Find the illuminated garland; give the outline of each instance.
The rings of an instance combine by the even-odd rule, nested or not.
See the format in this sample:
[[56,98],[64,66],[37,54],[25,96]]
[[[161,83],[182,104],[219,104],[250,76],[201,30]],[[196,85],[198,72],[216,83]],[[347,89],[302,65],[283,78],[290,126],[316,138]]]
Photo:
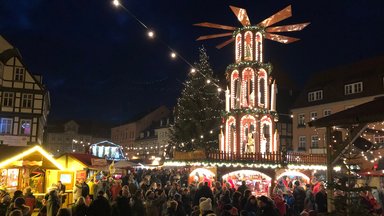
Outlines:
[[228,112],[224,111],[222,111],[222,116],[226,118],[230,116],[241,114],[251,114],[255,115],[260,114],[268,114],[274,117],[276,121],[278,118],[278,113],[274,111],[271,111],[267,109],[263,108],[250,108],[244,109],[244,108],[242,109],[234,109]]
[[256,68],[261,68],[266,69],[266,70],[269,76],[270,75],[273,69],[273,68],[272,64],[268,63],[265,63],[257,61],[242,61],[238,63],[233,63],[227,66],[226,71],[226,76],[229,77],[229,73],[236,69],[249,67]]
[[256,168],[273,169],[280,168],[283,166],[280,164],[263,164],[245,163],[241,163],[237,162],[233,163],[229,162],[221,162],[201,161],[182,161],[168,160],[164,162],[163,166],[177,167],[192,166],[202,166],[206,167],[210,166],[223,167],[238,167],[245,168],[243,167],[250,168]]

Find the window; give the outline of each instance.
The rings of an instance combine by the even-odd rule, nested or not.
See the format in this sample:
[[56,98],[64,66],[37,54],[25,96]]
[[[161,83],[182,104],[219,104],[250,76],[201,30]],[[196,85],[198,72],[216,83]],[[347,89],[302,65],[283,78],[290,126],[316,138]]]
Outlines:
[[323,91],[321,90],[317,91],[309,92],[308,95],[308,100],[309,102],[313,101],[322,100],[323,98]]
[[33,95],[31,94],[23,94],[22,99],[22,107],[25,108],[32,108],[32,101]]
[[23,81],[24,79],[24,68],[21,68],[17,67],[16,69],[15,67],[15,71],[14,80],[17,81]]
[[374,137],[374,143],[377,144],[382,144],[380,145],[384,144],[384,136],[380,136],[376,135]]
[[314,135],[312,136],[311,137],[311,148],[318,148],[319,146],[319,140],[318,135]]
[[358,83],[354,83],[345,85],[345,95],[353,94],[362,92],[363,90],[363,83],[361,82],[356,82]]
[[13,106],[14,94],[13,92],[4,92],[3,95],[3,106],[6,107],[11,107]]
[[298,126],[305,126],[305,114],[299,114],[298,117]]
[[330,115],[331,115],[331,110],[328,109],[323,111],[325,112],[323,113],[324,115],[323,114],[324,117]]
[[20,122],[20,135],[30,135],[31,133],[31,120],[25,119],[21,119]]
[[299,143],[298,150],[305,150],[306,144],[306,136],[299,136]]
[[3,134],[11,134],[12,132],[13,119],[9,118],[1,118],[0,129],[0,133]]
[[311,112],[310,115],[311,117],[311,121],[314,120],[318,119],[317,118],[317,112]]

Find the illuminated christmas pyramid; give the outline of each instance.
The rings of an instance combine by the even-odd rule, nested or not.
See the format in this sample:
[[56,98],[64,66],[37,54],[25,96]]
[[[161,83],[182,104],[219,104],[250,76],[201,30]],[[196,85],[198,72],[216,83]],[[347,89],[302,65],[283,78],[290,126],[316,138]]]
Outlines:
[[220,147],[220,151],[233,154],[235,156],[246,154],[274,152],[278,150],[278,140],[275,123],[279,120],[276,111],[276,92],[277,86],[275,81],[271,75],[272,69],[270,63],[263,63],[263,39],[265,38],[286,44],[300,40],[296,38],[274,34],[278,32],[300,31],[310,23],[305,23],[290,25],[270,27],[274,24],[292,16],[291,10],[291,6],[287,7],[256,25],[251,25],[249,18],[245,9],[232,6],[229,6],[243,26],[239,28],[206,22],[195,24],[197,26],[228,30],[231,32],[202,36],[196,40],[203,40],[228,36],[232,36],[232,38],[218,45],[219,49],[234,41],[235,43],[235,63],[228,66],[226,72],[227,82],[229,87],[226,91],[226,103],[224,121],[224,134],[221,135]]

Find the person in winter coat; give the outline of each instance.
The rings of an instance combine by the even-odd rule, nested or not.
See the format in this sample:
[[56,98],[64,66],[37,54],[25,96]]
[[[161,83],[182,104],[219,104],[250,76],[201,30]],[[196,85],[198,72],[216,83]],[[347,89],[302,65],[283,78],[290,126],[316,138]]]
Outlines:
[[122,190],[121,194],[122,195],[117,197],[115,202],[112,207],[112,215],[115,216],[123,216],[130,215],[131,213],[131,209],[130,204],[131,196],[128,189],[127,188]]
[[7,215],[9,215],[12,211],[16,210],[20,210],[21,211],[23,216],[29,216],[30,214],[30,209],[29,207],[25,205],[25,199],[22,197],[17,197],[14,202],[10,204],[9,208],[8,206],[8,211]]
[[315,198],[311,189],[309,186],[307,186],[306,197],[304,201],[304,209],[309,210],[307,211],[311,210],[315,210]]
[[76,181],[76,183],[74,187],[73,193],[73,197],[75,203],[76,202],[78,198],[82,196],[82,186],[80,182]]
[[111,208],[108,200],[104,197],[104,193],[103,191],[99,191],[96,198],[92,202],[89,207],[88,212],[88,216],[110,216],[111,214]]
[[79,197],[75,205],[73,205],[72,210],[72,216],[85,216],[87,215],[88,207],[89,206],[86,206],[85,202],[85,198],[81,196],[82,197]]
[[306,195],[304,188],[300,186],[300,182],[299,181],[295,181],[295,187],[293,193],[294,198],[295,200],[294,205],[294,209],[296,214],[300,214],[304,209],[304,202]]
[[279,213],[280,216],[285,216],[286,214],[286,205],[285,201],[283,197],[283,192],[279,189],[275,195],[273,196],[273,200],[275,204],[277,209],[278,209]]
[[249,196],[247,203],[245,205],[243,210],[244,210],[248,213],[254,213],[256,215],[258,208],[258,206],[256,198],[254,195],[250,195],[252,196]]
[[320,186],[320,191],[316,194],[315,199],[316,204],[318,213],[322,213],[327,212],[327,195],[325,189],[323,185]]
[[259,216],[279,216],[279,212],[278,211],[274,206],[272,202],[269,198],[265,196],[261,196],[257,198],[258,200],[258,211],[256,215]]
[[49,195],[46,206],[47,210],[47,216],[56,216],[58,211],[59,211],[61,204],[61,202],[56,190],[53,190],[49,192]]
[[132,216],[144,216],[146,215],[145,208],[143,201],[143,195],[141,189],[137,190],[135,195],[134,196],[132,200],[132,208],[131,206],[132,212],[131,210]]
[[145,203],[146,213],[148,216],[152,215],[154,216],[159,215],[161,207],[166,200],[167,199],[164,190],[160,197],[155,197],[155,193],[153,191],[149,190],[146,194],[146,201]]

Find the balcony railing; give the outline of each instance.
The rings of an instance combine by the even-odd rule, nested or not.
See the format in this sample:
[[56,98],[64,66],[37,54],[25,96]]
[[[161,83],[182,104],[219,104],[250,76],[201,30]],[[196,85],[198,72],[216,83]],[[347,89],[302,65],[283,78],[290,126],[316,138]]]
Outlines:
[[281,153],[283,152],[277,152],[255,153],[240,153],[238,154],[230,152],[216,151],[218,152],[212,152],[208,154],[208,159],[212,161],[228,162],[232,161],[233,162],[262,163],[283,164],[326,164],[326,154],[313,154],[293,152]]

